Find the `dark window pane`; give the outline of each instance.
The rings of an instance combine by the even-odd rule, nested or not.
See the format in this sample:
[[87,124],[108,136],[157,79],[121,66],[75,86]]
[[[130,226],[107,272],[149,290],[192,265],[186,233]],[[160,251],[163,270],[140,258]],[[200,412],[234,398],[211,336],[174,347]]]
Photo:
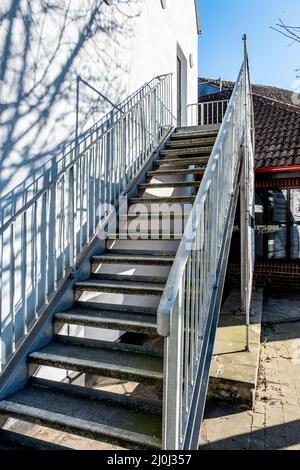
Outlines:
[[281,259],[287,257],[287,198],[288,193],[287,190],[271,190],[267,192],[267,226],[266,230],[268,259]]
[[255,240],[256,258],[261,260],[264,256],[264,250],[265,238],[261,233],[264,226],[264,197],[265,191],[261,190],[257,190],[255,198],[255,219],[256,227],[255,236]]
[[290,230],[291,232],[290,238],[291,236],[291,259],[300,259],[300,189],[292,189],[290,192],[290,216],[291,226]]

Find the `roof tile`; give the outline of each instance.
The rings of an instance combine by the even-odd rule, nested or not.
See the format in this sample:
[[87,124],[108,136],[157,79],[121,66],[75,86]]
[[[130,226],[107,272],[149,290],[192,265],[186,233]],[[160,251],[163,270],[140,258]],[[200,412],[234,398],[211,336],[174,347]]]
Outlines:
[[[256,168],[287,166],[295,165],[300,163],[300,105],[296,106],[293,102],[293,93],[290,91],[268,86],[256,85],[252,85],[254,107],[256,143],[255,156]],[[199,101],[214,101],[228,99],[231,95],[235,83],[223,81],[223,91],[210,95],[199,98]],[[214,83],[219,87],[219,81],[209,81]]]

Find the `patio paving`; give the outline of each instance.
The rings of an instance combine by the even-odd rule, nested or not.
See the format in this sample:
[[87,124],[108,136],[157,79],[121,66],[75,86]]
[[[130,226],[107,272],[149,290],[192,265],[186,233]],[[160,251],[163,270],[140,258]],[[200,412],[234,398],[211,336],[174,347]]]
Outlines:
[[278,299],[268,299],[264,303],[263,322],[272,317],[273,324],[262,327],[262,340],[260,348],[260,358],[257,389],[253,408],[249,411],[242,406],[233,406],[208,403],[206,409],[201,438],[201,448],[205,449],[264,450],[300,450],[300,321],[282,323],[282,318],[288,314],[291,303],[300,310],[300,299],[282,298],[279,307]]
[[246,330],[245,323],[245,315],[240,313],[240,294],[239,290],[232,290],[227,299],[221,311],[214,349],[213,358],[210,374],[210,379],[208,393],[208,399],[216,401],[228,401],[236,404],[239,403],[252,407],[256,388],[259,359],[261,328],[263,293],[263,289],[253,290],[251,305],[251,326],[250,330],[251,346],[251,352],[246,352],[245,347]]

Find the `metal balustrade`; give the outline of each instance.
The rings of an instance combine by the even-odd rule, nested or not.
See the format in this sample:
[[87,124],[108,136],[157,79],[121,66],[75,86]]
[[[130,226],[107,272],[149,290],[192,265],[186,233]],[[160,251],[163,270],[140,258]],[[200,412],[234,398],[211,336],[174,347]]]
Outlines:
[[229,99],[225,100],[213,101],[206,101],[188,105],[188,121],[189,125],[198,125],[202,126],[207,125],[217,125],[222,123],[224,117],[229,103]]
[[[253,152],[251,131],[252,125],[252,102],[247,54],[245,46],[245,60],[238,77],[220,130],[173,264],[158,309],[158,333],[165,338],[163,414],[163,449],[197,449],[201,422],[204,409],[213,346],[218,317],[235,210],[233,202],[237,197],[242,163],[247,169],[244,182],[247,196],[246,203],[249,210],[249,179],[253,171]],[[248,265],[247,271],[245,292],[249,297],[251,278]],[[244,235],[247,239],[249,233],[247,225]]]
[[108,115],[72,144],[57,168],[57,172],[44,187],[0,227],[0,332],[1,358],[0,371],[3,371],[46,307],[66,278],[72,273],[82,251],[86,248],[96,235],[111,206],[116,205],[120,196],[126,192],[127,186],[152,154],[160,142],[173,126],[172,103],[172,74],[157,77],[148,83],[118,106]]

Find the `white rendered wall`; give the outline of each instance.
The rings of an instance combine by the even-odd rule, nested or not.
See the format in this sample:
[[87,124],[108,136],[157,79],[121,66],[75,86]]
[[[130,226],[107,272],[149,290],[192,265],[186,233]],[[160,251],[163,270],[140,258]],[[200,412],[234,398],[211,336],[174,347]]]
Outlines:
[[[174,72],[174,113],[176,116],[176,57],[178,44],[186,59],[187,71],[186,98],[188,103],[197,102],[197,26],[194,0],[169,0],[167,9],[162,9],[161,0],[115,0],[111,6],[106,5],[103,0],[53,0],[47,3],[53,7],[46,9],[42,7],[47,2],[20,0],[3,0],[0,5],[0,48],[1,65],[0,100],[2,106],[0,110],[0,182],[1,208],[11,202],[13,194],[19,193],[43,172],[43,165],[58,154],[63,144],[74,139],[76,112],[76,75],[80,75],[115,103],[119,102],[154,76]],[[104,114],[110,110],[111,106],[85,87],[81,87],[79,122],[80,131],[86,130]],[[193,54],[194,68],[189,68],[189,54]]]
[[[112,6],[106,5],[103,0],[54,0],[50,2],[19,0],[1,0],[0,5],[0,110],[0,211],[4,208],[5,219],[22,202],[28,188],[27,200],[32,195],[32,183],[38,176],[42,185],[45,177],[45,168],[52,168],[53,162],[64,144],[73,140],[75,135],[76,109],[76,75],[81,76],[116,104],[155,76],[173,72],[173,115],[177,113],[176,69],[178,52],[185,63],[186,77],[182,80],[185,85],[184,96],[185,103],[195,103],[197,99],[197,26],[194,0],[168,0],[168,9],[163,9],[160,0],[115,0]],[[86,88],[80,87],[79,130],[83,133],[111,109],[111,105]],[[2,321],[9,326],[9,313],[5,310]],[[195,61],[192,69],[189,64],[190,53]],[[116,303],[124,303],[127,299],[121,297]],[[105,296],[104,301],[116,300]],[[7,277],[11,270],[6,265]],[[155,299],[147,299],[152,305]],[[20,269],[16,276],[22,276]]]

